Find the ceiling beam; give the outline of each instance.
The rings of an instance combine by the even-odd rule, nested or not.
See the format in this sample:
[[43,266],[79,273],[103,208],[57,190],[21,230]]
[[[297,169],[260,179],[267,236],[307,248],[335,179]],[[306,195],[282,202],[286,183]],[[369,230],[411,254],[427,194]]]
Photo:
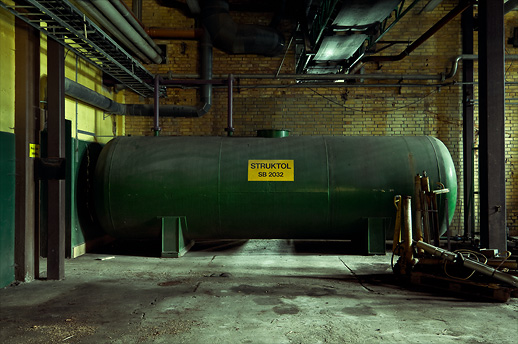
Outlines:
[[420,13],[425,12],[430,12],[434,10],[442,1],[443,0],[429,0],[428,2],[423,8]]

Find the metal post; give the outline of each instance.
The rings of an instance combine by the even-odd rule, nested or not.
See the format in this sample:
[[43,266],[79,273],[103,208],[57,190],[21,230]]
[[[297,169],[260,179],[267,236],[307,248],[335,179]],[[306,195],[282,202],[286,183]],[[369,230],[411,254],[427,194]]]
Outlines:
[[228,122],[228,126],[225,130],[228,132],[228,136],[233,136],[234,131],[233,122],[233,75],[229,73],[228,82]]
[[[64,47],[53,39],[48,38],[48,87],[48,120],[47,124],[48,132],[48,157],[60,160],[65,158],[65,104],[64,81],[65,64]],[[53,280],[59,280],[64,278],[65,274],[64,260],[65,258],[65,179],[48,179],[48,247],[47,270],[47,278]]]
[[[474,134],[474,84],[473,86],[474,77],[473,60],[464,58],[462,68],[462,81],[466,83],[462,85],[463,103],[463,176],[464,194],[463,198],[464,202],[464,235],[465,239],[471,238],[474,230],[473,226],[474,214],[474,169],[473,164]],[[462,13],[461,23],[462,35],[462,54],[473,54],[473,45],[474,41],[473,36],[474,25],[473,12],[472,6]]]
[[446,196],[445,201],[445,216],[447,220],[446,221],[446,225],[447,231],[446,229],[447,241],[447,249],[450,250],[451,250],[451,234],[449,222],[449,214],[448,199]]
[[506,232],[506,204],[505,175],[504,102],[505,98],[504,79],[504,1],[479,0],[479,114],[480,144],[479,148],[480,156],[479,172],[480,188],[480,221],[481,243],[482,247],[507,251]]
[[160,76],[157,74],[154,79],[154,119],[153,123],[154,123],[152,130],[154,131],[154,136],[159,136],[161,129],[159,126],[159,108],[160,86]]
[[35,217],[37,210],[37,190],[34,175],[34,157],[30,157],[30,145],[38,142],[36,133],[39,129],[36,125],[36,120],[39,116],[39,33],[20,19],[15,19],[15,45],[16,49],[15,60],[16,69],[15,82],[15,157],[16,161],[15,198],[15,244],[14,248],[15,280],[27,282],[39,277],[39,246],[37,224]]

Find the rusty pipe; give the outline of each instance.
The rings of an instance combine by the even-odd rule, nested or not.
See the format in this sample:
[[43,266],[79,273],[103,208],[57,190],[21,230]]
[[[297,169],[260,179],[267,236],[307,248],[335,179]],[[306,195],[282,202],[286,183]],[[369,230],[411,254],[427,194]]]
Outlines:
[[191,39],[195,40],[200,39],[203,35],[204,31],[202,28],[188,29],[165,28],[163,27],[150,27],[145,30],[148,35],[153,38],[166,39]]

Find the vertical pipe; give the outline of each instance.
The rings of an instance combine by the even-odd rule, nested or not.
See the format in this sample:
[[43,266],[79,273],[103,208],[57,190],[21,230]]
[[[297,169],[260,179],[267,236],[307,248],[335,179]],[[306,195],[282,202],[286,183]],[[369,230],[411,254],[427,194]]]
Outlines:
[[234,131],[233,124],[233,75],[229,73],[228,80],[228,121],[226,131],[228,132],[228,136],[233,136]]
[[153,123],[154,125],[152,129],[154,132],[154,136],[159,136],[160,131],[161,129],[159,126],[159,108],[160,86],[160,78],[159,74],[156,74],[154,80],[154,116]]
[[[463,100],[463,161],[464,209],[464,235],[465,239],[471,238],[474,230],[473,226],[474,212],[474,168],[472,159],[474,146],[474,85],[472,84],[474,80],[474,75],[473,60],[464,58],[462,68],[462,80],[464,83],[462,87]],[[474,27],[473,10],[473,5],[462,13],[461,23],[462,35],[462,54],[473,54],[473,45],[474,41],[473,36]]]
[[35,222],[35,215],[37,210],[36,193],[37,189],[34,180],[34,159],[29,156],[29,143],[35,143],[35,118],[39,118],[39,33],[20,19],[15,18],[15,65],[16,69],[15,78],[15,194],[14,263],[14,274],[17,281],[27,282],[37,278],[39,269],[38,259],[39,255],[38,250],[37,222]]
[[[422,241],[424,237],[423,238],[423,234],[422,225],[423,227],[422,217],[421,194],[422,194],[421,187],[421,177],[418,173],[414,180],[414,199],[415,211],[414,209],[415,215],[414,220],[415,224],[416,240],[418,241]],[[424,252],[419,251],[420,254]]]
[[[52,158],[65,159],[65,103],[64,82],[65,62],[64,47],[54,40],[49,38],[48,43],[48,119],[47,127],[48,129],[48,156]],[[61,179],[48,180],[48,241],[47,278],[51,280],[59,280],[64,278],[65,274],[65,268],[64,264],[65,254],[65,180]]]
[[[204,32],[199,45],[200,55],[201,60],[200,63],[200,78],[204,80],[212,80],[213,68],[213,48],[211,40],[209,35],[207,31]],[[198,116],[202,116],[210,110],[212,103],[212,84],[208,83],[201,86],[200,91],[200,106],[198,110]]]
[[[447,248],[450,252],[451,250],[451,235],[450,230],[449,221],[446,221],[446,225],[447,229],[446,231],[447,239]],[[448,199],[446,196],[445,201],[445,216],[448,220],[449,218]]]
[[132,3],[132,11],[135,15],[138,20],[141,21],[142,21],[142,0],[133,0]]
[[504,1],[479,0],[479,112],[480,144],[479,148],[480,156],[479,169],[480,191],[480,223],[481,243],[482,247],[507,251],[506,227],[505,152],[505,121],[504,110],[505,92],[504,81],[505,77],[504,68]]

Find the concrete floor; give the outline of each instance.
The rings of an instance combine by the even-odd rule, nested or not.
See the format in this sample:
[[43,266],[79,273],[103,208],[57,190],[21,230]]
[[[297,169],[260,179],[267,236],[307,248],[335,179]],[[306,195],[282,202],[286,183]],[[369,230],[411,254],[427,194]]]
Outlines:
[[499,343],[518,343],[518,299],[514,298],[505,304],[460,299],[450,295],[404,288],[397,283],[390,266],[390,256],[365,256],[349,255],[329,245],[328,253],[317,252],[318,244],[296,245],[290,241],[273,241],[254,240],[236,245],[200,245],[180,259],[163,259],[155,257],[131,256],[117,250],[85,255],[66,262],[66,279],[62,281],[36,281],[0,289],[0,343],[327,343]]

